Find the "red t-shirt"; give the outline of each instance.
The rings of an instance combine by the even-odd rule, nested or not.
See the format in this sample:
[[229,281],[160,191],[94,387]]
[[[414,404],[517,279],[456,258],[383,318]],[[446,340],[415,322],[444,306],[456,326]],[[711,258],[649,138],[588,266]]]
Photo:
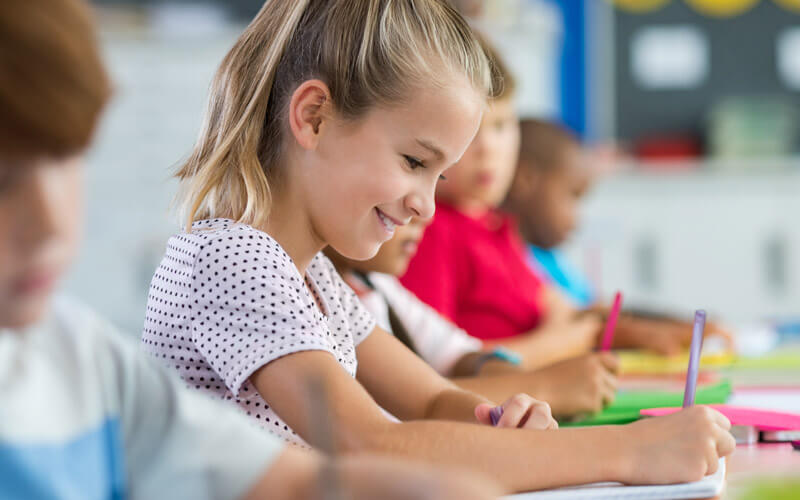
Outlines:
[[473,336],[483,340],[501,339],[523,334],[539,325],[543,316],[543,301],[544,283],[530,268],[526,262],[524,245],[519,235],[515,221],[508,215],[494,210],[479,218],[472,218],[445,204],[438,203],[434,219],[426,231],[417,252],[401,282],[420,298]]

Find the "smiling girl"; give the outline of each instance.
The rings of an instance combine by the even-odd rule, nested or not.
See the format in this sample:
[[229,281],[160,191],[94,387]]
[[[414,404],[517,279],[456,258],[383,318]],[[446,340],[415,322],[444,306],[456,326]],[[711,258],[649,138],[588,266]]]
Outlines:
[[[307,396],[309,386],[322,379],[330,400],[336,448],[348,453],[370,451],[468,467],[490,473],[512,491],[614,479],[626,482],[668,482],[696,479],[717,468],[717,456],[729,453],[733,446],[724,416],[704,408],[617,429],[598,428],[557,431],[548,406],[522,394],[507,400],[498,430],[489,426],[492,403],[445,380],[383,329],[379,328],[321,251],[327,244],[350,259],[370,259],[400,224],[433,216],[435,184],[446,169],[458,161],[476,133],[491,87],[489,62],[467,25],[445,0],[269,0],[225,58],[214,81],[206,123],[192,155],[180,170],[188,228],[168,241],[166,254],[152,281],[143,336],[146,350],[178,371],[191,387],[232,401],[265,428],[293,442],[314,444],[313,407]],[[619,451],[612,461],[605,453],[611,448]],[[383,407],[403,422],[385,417]],[[638,463],[658,463],[641,470]]]

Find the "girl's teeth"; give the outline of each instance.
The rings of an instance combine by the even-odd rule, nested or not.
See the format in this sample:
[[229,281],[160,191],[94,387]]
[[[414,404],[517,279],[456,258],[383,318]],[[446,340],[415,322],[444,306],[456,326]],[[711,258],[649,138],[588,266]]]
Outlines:
[[383,214],[379,212],[379,216],[389,231],[392,232],[395,230],[395,224]]

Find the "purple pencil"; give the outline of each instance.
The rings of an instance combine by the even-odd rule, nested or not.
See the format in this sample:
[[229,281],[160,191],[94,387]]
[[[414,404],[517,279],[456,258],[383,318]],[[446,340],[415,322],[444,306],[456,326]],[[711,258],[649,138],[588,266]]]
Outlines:
[[501,417],[503,416],[504,411],[502,406],[498,406],[490,409],[490,418],[493,426],[497,426]]
[[701,352],[704,330],[706,319],[706,312],[703,310],[696,310],[695,315],[691,344],[690,349],[690,354],[683,403],[684,408],[690,407],[694,404]]

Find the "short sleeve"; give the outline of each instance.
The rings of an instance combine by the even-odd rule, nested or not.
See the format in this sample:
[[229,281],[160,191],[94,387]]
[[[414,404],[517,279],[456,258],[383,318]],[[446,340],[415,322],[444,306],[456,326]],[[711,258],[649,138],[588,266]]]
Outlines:
[[262,233],[244,227],[241,231],[229,231],[206,240],[198,252],[192,269],[190,309],[192,340],[195,347],[234,395],[238,396],[240,388],[256,370],[272,361],[292,353],[311,350],[322,350],[335,354],[328,338],[328,330],[325,322],[310,296],[305,290],[305,285],[291,259],[275,241]]
[[344,281],[328,258],[320,254],[320,258],[331,277],[331,281],[337,294],[352,334],[354,345],[357,346],[373,332],[377,325],[377,323],[372,313],[364,305],[349,285]]
[[234,409],[183,387],[180,382],[147,358],[125,339],[112,332],[99,339],[108,343],[109,349],[101,353],[106,367],[104,383],[108,386],[105,390],[117,400],[122,429],[124,455],[130,499],[169,498],[185,498],[216,500],[239,498],[252,488],[283,450],[286,444],[257,427]]

